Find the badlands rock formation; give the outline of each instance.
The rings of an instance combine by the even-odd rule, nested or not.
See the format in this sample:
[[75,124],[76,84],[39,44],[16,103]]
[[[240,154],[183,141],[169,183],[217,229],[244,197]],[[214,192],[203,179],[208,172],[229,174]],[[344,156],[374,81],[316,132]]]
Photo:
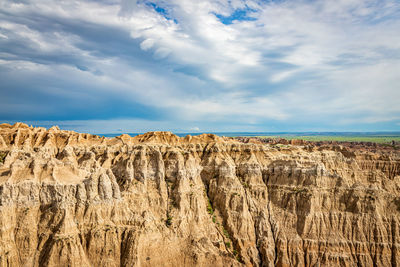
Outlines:
[[283,147],[265,144],[243,143],[231,139],[208,135],[180,138],[168,132],[154,132],[135,137],[124,135],[112,139],[51,128],[33,128],[20,123],[12,126],[7,124],[0,125],[0,266],[400,266],[400,154],[394,150],[370,152],[338,146],[326,147],[288,145]]

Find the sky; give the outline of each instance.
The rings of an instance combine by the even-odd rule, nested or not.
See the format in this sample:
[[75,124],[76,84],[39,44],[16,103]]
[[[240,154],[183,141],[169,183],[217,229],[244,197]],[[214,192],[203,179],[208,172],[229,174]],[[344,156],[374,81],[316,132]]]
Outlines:
[[0,122],[12,123],[18,121],[41,126],[59,125],[63,129],[95,133],[140,132],[163,130],[178,132],[321,131],[400,131],[400,0],[167,0],[152,1],[138,0],[102,0],[50,1],[0,0]]

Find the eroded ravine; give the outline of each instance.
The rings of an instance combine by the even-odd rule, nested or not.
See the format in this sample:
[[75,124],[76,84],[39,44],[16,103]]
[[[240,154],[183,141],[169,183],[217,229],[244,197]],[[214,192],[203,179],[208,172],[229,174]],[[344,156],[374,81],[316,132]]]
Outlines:
[[282,147],[263,144],[243,143],[231,139],[208,135],[180,138],[167,132],[155,132],[135,137],[124,135],[112,139],[60,130],[54,127],[49,130],[18,124],[13,126],[2,124],[0,130],[0,266],[273,266],[396,266],[400,259],[399,249],[400,181],[400,154],[394,150],[368,151],[336,146],[322,148],[318,147],[289,145]]

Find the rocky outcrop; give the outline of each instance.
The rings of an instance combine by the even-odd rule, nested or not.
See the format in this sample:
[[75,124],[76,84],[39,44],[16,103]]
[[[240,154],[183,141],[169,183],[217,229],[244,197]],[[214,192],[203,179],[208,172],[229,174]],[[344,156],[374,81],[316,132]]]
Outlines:
[[113,139],[50,128],[33,128],[23,124],[9,125],[3,123],[0,127],[0,266],[339,266],[400,266],[400,153],[395,151],[366,151],[337,146],[323,147],[295,145],[275,146],[267,144],[242,143],[232,139],[208,135],[180,138],[168,132],[154,132],[134,137],[123,135]]

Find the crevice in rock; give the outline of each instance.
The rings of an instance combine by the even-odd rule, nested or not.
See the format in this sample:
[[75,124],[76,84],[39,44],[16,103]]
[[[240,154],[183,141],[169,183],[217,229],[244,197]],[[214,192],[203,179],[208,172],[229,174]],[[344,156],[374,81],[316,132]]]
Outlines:
[[305,248],[305,241],[303,238],[302,240],[303,254],[304,266],[308,266],[307,261],[307,252]]
[[[218,213],[221,217],[222,221],[221,228],[222,226],[222,233],[216,224],[215,227],[222,237],[223,235],[225,249],[228,251],[232,258],[242,263],[242,256],[240,251],[238,248],[238,241],[232,235],[232,231],[228,225],[226,215],[216,203],[214,203],[212,194],[210,196],[210,184],[214,179],[218,179],[218,174],[213,173],[216,171],[205,174],[203,171],[201,174],[201,179],[203,183],[204,187],[204,196],[206,201],[207,207],[207,212],[212,218],[216,209],[218,209]],[[213,178],[203,177],[206,175],[211,175]],[[229,240],[226,243],[225,240]],[[231,245],[227,245],[228,242]]]
[[277,234],[273,220],[272,216],[272,212],[270,196],[269,187],[269,181],[270,177],[268,169],[267,171],[263,172],[262,179],[265,184],[268,195],[266,198],[267,202],[268,214],[268,221],[272,235],[273,240],[274,244],[274,265],[276,266],[278,259],[278,255],[277,238]]
[[254,228],[256,240],[255,246],[257,250],[258,256],[258,264],[259,266],[263,266],[263,256],[260,250],[260,241],[261,243],[260,235],[260,231],[258,229],[257,225],[259,225],[259,217],[262,215],[258,215],[257,218],[253,218],[254,224]]
[[394,217],[392,217],[391,228],[391,242],[392,240],[391,249],[391,262],[392,266],[397,266],[396,251],[397,253],[396,241],[396,237],[397,225],[396,221]]
[[273,225],[272,219],[271,212],[272,214],[271,208],[271,204],[272,203],[268,202],[268,220],[270,227],[272,235],[272,236],[274,243],[274,248],[275,252],[274,257],[274,265],[276,266],[278,260],[278,256],[277,239],[277,234],[275,230],[274,223]]

